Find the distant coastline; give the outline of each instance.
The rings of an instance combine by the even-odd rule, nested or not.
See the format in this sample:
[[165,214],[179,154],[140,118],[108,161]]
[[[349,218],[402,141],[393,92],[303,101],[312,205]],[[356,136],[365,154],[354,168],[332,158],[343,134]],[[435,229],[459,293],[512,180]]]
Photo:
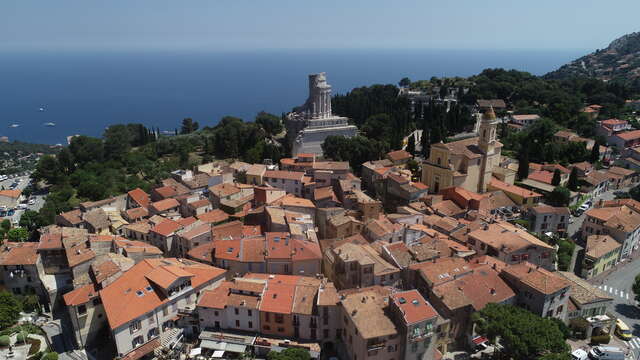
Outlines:
[[[170,53],[166,52],[49,53],[45,52],[2,52],[0,59],[0,98],[3,104],[0,108],[0,135],[10,139],[36,143],[65,144],[67,136],[78,134],[97,136],[110,124],[136,122],[171,132],[184,117],[192,117],[204,126],[215,125],[222,116],[231,115],[250,120],[261,109],[276,114],[289,111],[306,97],[305,84],[299,80],[309,73],[324,71],[330,72],[335,93],[344,93],[356,87],[380,83],[395,83],[405,75],[413,79],[427,79],[433,76],[470,76],[490,67],[514,68],[541,75],[584,54],[584,50],[433,50],[365,49],[359,50],[283,50],[214,53],[198,52]],[[46,103],[46,112],[36,111]],[[55,122],[55,127],[42,125]],[[9,128],[14,122],[20,127]]]

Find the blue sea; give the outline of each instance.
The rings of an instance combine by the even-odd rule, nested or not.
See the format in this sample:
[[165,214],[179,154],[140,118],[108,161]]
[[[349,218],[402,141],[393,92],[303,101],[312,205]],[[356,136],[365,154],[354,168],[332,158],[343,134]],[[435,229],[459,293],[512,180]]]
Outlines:
[[[7,136],[12,140],[51,144],[66,143],[66,137],[75,134],[100,136],[108,124],[136,122],[166,130],[176,129],[184,117],[191,117],[203,126],[216,124],[226,114],[250,120],[261,110],[279,114],[303,103],[307,95],[307,74],[324,71],[335,93],[344,93],[355,87],[376,84],[397,83],[404,75],[414,80],[448,76],[470,76],[490,67],[524,70],[540,76],[584,54],[586,50],[515,50],[511,51],[463,50],[266,50],[262,51],[224,52],[0,52],[0,136]],[[56,123],[54,127],[43,126],[48,122]]]

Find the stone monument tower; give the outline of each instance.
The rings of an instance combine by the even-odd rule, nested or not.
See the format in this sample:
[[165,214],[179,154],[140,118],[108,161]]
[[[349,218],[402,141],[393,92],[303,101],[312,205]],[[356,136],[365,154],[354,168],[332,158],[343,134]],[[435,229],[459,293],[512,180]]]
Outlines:
[[327,136],[338,135],[349,137],[355,136],[357,132],[357,127],[348,124],[348,118],[333,115],[331,105],[331,87],[326,80],[326,73],[321,73],[309,75],[309,94],[305,103],[287,115],[286,121],[287,137],[292,146],[292,155],[295,156],[300,153],[312,153],[318,155],[322,155],[322,150],[321,146]]

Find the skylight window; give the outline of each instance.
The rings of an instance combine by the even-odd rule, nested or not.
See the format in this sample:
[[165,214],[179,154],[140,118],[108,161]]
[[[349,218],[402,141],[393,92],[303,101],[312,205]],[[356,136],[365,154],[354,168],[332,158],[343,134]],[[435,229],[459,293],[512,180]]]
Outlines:
[[141,290],[137,290],[136,293],[136,295],[140,297],[144,296],[144,292]]

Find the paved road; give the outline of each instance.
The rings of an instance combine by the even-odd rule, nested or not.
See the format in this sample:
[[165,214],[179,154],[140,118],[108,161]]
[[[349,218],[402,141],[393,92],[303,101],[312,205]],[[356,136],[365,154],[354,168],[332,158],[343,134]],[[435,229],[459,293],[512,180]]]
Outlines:
[[[581,216],[577,217],[572,216],[572,223],[569,224],[568,228],[568,232],[569,236],[573,238],[575,234],[579,231],[586,216],[584,212]],[[614,190],[610,190],[603,193],[591,199],[592,203],[592,207],[598,200],[610,200],[615,199],[614,191],[627,191],[630,189],[626,188],[627,189]]]
[[632,341],[624,343],[631,348],[634,353],[634,359],[640,356],[640,309],[636,304],[633,293],[631,289],[635,276],[640,274],[640,258],[636,252],[636,257],[632,260],[627,260],[620,264],[615,271],[611,273],[602,280],[598,280],[596,285],[614,299],[613,306],[611,310],[630,327],[635,337]]

